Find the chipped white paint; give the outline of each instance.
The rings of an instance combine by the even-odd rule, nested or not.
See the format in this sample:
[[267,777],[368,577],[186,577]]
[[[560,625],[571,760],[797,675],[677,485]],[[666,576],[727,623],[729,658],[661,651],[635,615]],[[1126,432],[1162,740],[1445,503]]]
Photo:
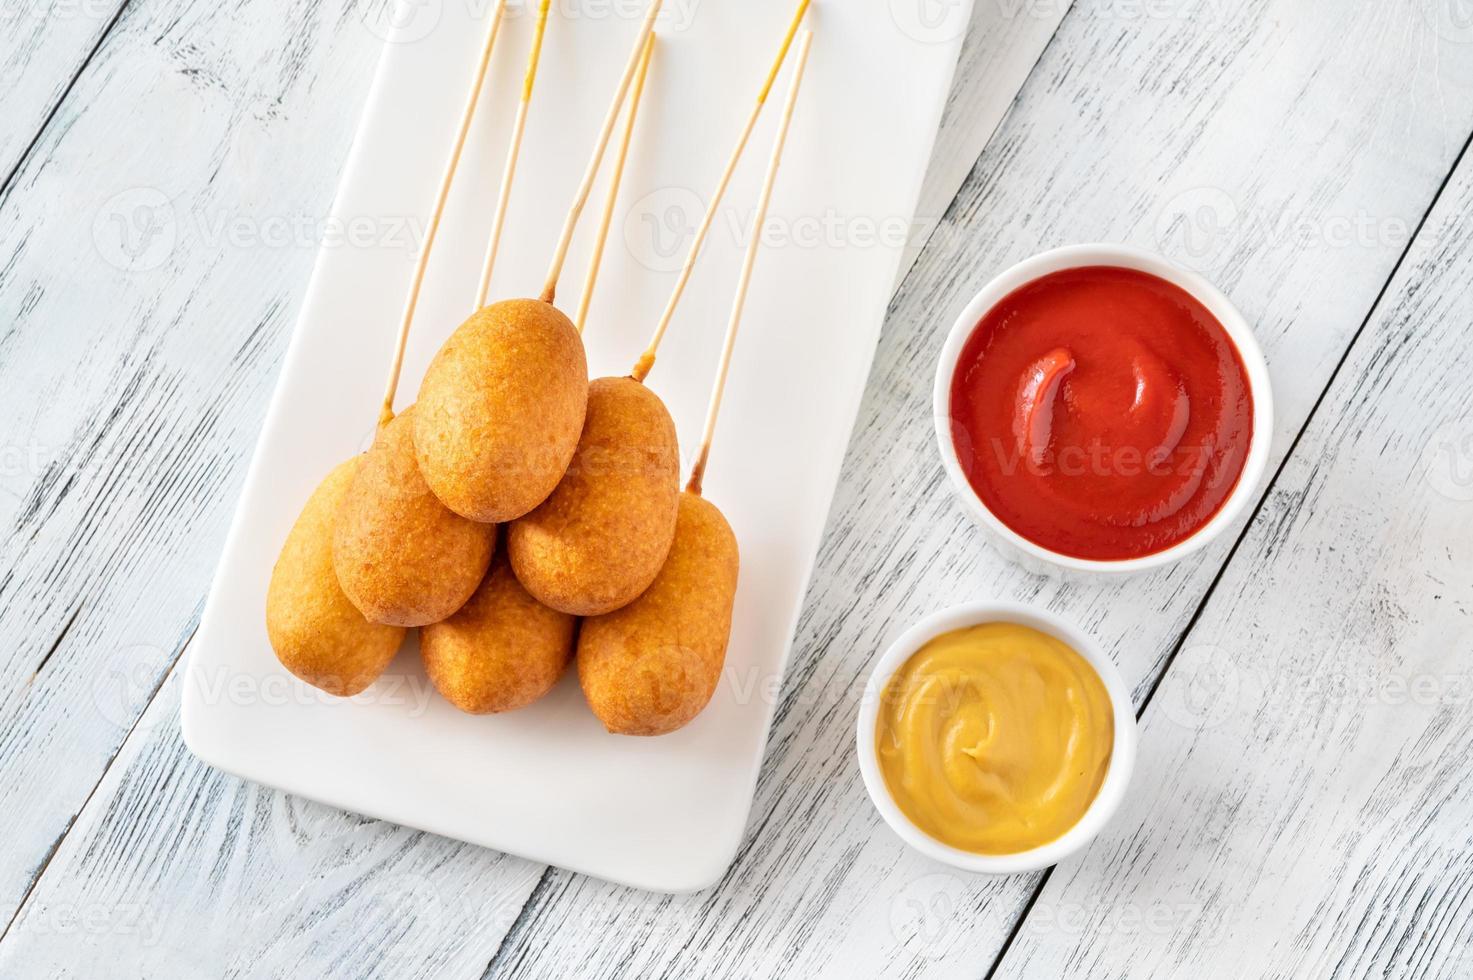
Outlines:
[[[1116,822],[1081,861],[1060,868],[1049,882],[998,976],[1141,976],[1473,976],[1473,779],[1473,389],[1467,382],[1473,297],[1461,286],[1473,273],[1473,159],[1466,156],[1376,311],[1145,713],[1136,793]],[[1124,934],[1119,925],[1133,916],[1141,934]]]
[[[1074,6],[895,301],[854,437],[783,694],[745,849],[721,888],[673,903],[553,872],[496,964],[528,978],[577,968],[582,976],[615,977],[634,964],[642,972],[974,976],[987,972],[1037,885],[1037,877],[984,880],[959,877],[908,853],[870,810],[850,755],[857,697],[870,662],[900,630],[930,611],[964,599],[991,597],[1046,603],[1095,634],[1144,698],[1231,550],[1227,539],[1169,574],[1106,585],[1067,584],[1028,575],[991,554],[950,496],[932,445],[931,370],[954,314],[996,270],[1043,248],[1071,241],[1119,240],[1162,250],[1197,266],[1223,286],[1258,329],[1273,372],[1280,415],[1274,462],[1281,460],[1473,127],[1473,106],[1455,118],[1411,111],[1418,105],[1452,103],[1473,77],[1473,48],[1446,45],[1435,60],[1425,54],[1437,42],[1409,2],[1391,31],[1385,8],[1287,2],[1213,6],[1211,21],[1129,18],[1108,2]],[[1179,226],[1171,218],[1202,219],[1193,206],[1204,188],[1235,203],[1239,220]],[[1364,215],[1377,219],[1363,238],[1303,241],[1297,228],[1333,230]],[[547,930],[568,915],[601,923],[598,930],[546,944]],[[1284,65],[1284,50],[1303,52]]]
[[[7,0],[0,8],[0,186],[14,171],[49,115],[61,107],[63,94],[80,71],[110,23],[123,5],[125,0]],[[57,115],[62,126],[79,106],[74,103]]]
[[[0,623],[15,640],[0,656],[0,790],[9,804],[0,855],[0,976],[559,976],[684,975],[981,976],[993,968],[1039,879],[965,880],[907,854],[868,808],[849,754],[857,686],[883,642],[926,611],[978,594],[1045,602],[1099,636],[1144,699],[1189,627],[1186,645],[1147,711],[1136,798],[1095,848],[1056,871],[1000,965],[1006,975],[1466,972],[1467,707],[1326,703],[1287,692],[1343,659],[1356,679],[1467,673],[1468,521],[1462,470],[1416,477],[1417,460],[1467,416],[1467,241],[1450,225],[1470,204],[1460,179],[1345,366],[1220,582],[1228,542],[1168,574],[1095,588],[1033,578],[988,553],[949,497],[930,446],[929,371],[950,316],[995,269],[1046,246],[1091,239],[1128,241],[1168,252],[1214,277],[1256,324],[1273,368],[1281,416],[1275,461],[1287,454],[1473,127],[1473,46],[1430,0],[1145,4],[1079,0],[1031,73],[1010,115],[972,166],[993,121],[969,118],[968,101],[988,79],[1020,80],[1058,21],[1058,5],[978,1],[979,23],[967,50],[921,214],[946,212],[896,297],[832,512],[742,854],[721,886],[684,899],[640,894],[289,799],[204,769],[179,743],[173,663],[197,613],[316,243],[274,248],[248,238],[264,217],[324,215],[379,43],[351,1],[209,4],[133,0],[0,202],[0,527]],[[1222,661],[1254,680],[1236,700],[1194,696]],[[86,55],[82,31],[45,69],[60,79]],[[221,244],[219,216],[244,217],[246,240]],[[25,99],[39,125],[44,97]]]
[[250,236],[281,223],[324,213],[379,46],[352,2],[162,4],[135,0],[72,89],[63,120],[42,133],[2,206],[0,264],[0,624],[11,639],[0,656],[0,793],[10,804],[0,862],[0,906],[12,910],[25,896],[191,633],[287,329],[317,248],[310,235],[276,245]]

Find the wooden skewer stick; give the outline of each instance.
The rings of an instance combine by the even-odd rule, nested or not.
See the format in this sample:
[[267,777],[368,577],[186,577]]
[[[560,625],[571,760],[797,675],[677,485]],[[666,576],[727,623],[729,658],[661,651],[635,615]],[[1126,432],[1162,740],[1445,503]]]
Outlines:
[[656,35],[652,32],[647,41],[635,81],[625,126],[614,164],[604,208],[574,322],[579,335],[583,332],[614,211],[629,150],[651,58],[654,50]]
[[718,211],[722,199],[759,117],[776,78],[809,5],[810,0],[800,0],[784,36],[778,52],[715,189],[678,276],[677,281],[648,345],[631,372],[632,379],[642,382],[654,365],[657,349],[673,317],[676,308],[690,279],[695,263]]
[[551,0],[541,0],[521,97],[515,119],[501,181],[493,224],[476,297],[475,308],[479,309],[485,305],[497,256],[527,119],[550,7]]
[[648,11],[600,131],[594,150],[574,201],[568,213],[540,299],[550,305],[555,297],[556,288],[573,234],[587,200],[626,95],[643,55],[644,49],[664,0],[652,0]]
[[380,428],[394,418],[393,404],[402,368],[409,329],[413,319],[428,262],[453,180],[476,109],[498,35],[507,0],[498,0],[486,35],[476,73],[470,87],[462,114],[456,139],[443,173],[422,249],[419,255],[401,321],[387,386],[378,421]]
[[812,41],[812,30],[805,30],[801,40],[790,88],[772,150],[738,284],[709,405],[701,442],[686,489],[690,494],[700,495],[733,350],[757,253],[760,247],[768,207]]

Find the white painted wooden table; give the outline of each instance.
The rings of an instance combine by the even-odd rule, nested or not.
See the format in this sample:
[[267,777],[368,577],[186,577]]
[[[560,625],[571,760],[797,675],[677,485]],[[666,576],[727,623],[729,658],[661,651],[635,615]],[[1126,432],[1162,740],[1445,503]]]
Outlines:
[[[9,640],[0,654],[0,977],[407,976],[1473,976],[1473,294],[1473,25],[1464,0],[979,0],[923,203],[918,256],[896,291],[810,592],[742,852],[717,888],[680,898],[643,894],[286,797],[206,769],[178,736],[178,676],[379,49],[383,9],[348,0],[2,0],[0,63],[0,624]],[[1270,483],[1250,521],[1200,558],[1156,576],[1100,587],[1035,578],[988,551],[950,496],[930,442],[929,377],[946,325],[979,284],[1004,265],[1050,245],[1119,240],[1163,251],[1215,279],[1255,324],[1273,370],[1279,414]],[[859,686],[884,642],[931,609],[976,596],[1024,599],[1064,612],[1101,638],[1133,685],[1142,720],[1142,751],[1128,806],[1085,854],[1039,876],[966,879],[908,853],[867,805],[850,750]],[[867,1],[922,44],[955,29],[944,0]],[[997,132],[968,109],[999,86],[1018,95]]]

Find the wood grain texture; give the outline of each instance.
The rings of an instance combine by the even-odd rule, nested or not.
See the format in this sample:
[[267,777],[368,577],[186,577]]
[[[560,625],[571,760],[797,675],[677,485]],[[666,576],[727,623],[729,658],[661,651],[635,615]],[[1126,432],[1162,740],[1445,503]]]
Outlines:
[[[53,182],[31,180],[8,211],[14,221],[0,300],[23,313],[11,334],[51,373],[8,392],[6,431],[17,434],[7,452],[25,465],[6,473],[14,568],[1,596],[15,628],[28,621],[35,646],[11,653],[0,780],[23,801],[25,815],[3,846],[3,921],[27,905],[0,944],[4,972],[142,964],[141,972],[229,961],[238,972],[284,973],[305,948],[312,974],[379,954],[394,937],[386,926],[356,950],[338,948],[345,921],[318,908],[344,902],[306,886],[328,867],[318,835],[291,832],[298,820],[325,821],[331,811],[239,786],[183,753],[174,735],[172,684],[155,694],[193,628],[241,473],[317,240],[270,247],[260,237],[287,220],[309,224],[326,210],[379,42],[362,28],[377,15],[350,4],[331,9],[296,8],[278,24],[264,5],[246,3],[211,16],[202,6],[180,15],[145,5],[111,37],[73,94],[79,120],[68,132],[43,137],[35,170]],[[523,866],[434,837],[391,832],[435,895],[454,895],[474,921],[423,916],[403,936],[424,958],[389,964],[403,973],[451,967],[435,950],[465,942],[474,975],[487,963],[532,885]],[[76,201],[79,162],[114,155],[127,136],[120,115],[152,132],[120,155],[126,174],[85,190],[99,200]],[[395,879],[370,865],[334,873],[366,901],[395,907]],[[105,216],[102,230],[72,227],[37,244],[44,220],[68,210]],[[234,850],[241,806],[252,810],[274,848]],[[289,85],[268,113],[250,113],[251,92],[278,85],[284,72]],[[203,855],[232,849],[235,868],[227,879]],[[96,277],[95,295],[65,303],[66,289]],[[461,897],[458,883],[472,879],[496,904]],[[124,797],[141,781],[160,804],[130,804]],[[290,915],[300,935],[282,942],[270,924]],[[151,698],[163,718],[129,730]],[[13,352],[0,368],[7,381],[24,377]],[[258,929],[241,930],[264,906],[278,911]],[[268,155],[268,142],[300,147],[279,161]],[[87,932],[71,916],[84,909],[102,926]],[[183,59],[160,77],[160,48]],[[114,860],[105,883],[94,883],[90,868]],[[100,323],[79,311],[118,306]],[[203,850],[185,859],[179,841],[200,841]],[[226,230],[243,243],[218,253]],[[201,127],[212,142],[182,146]],[[346,826],[389,827],[342,816]],[[69,381],[81,359],[87,383]],[[197,49],[198,37],[214,38],[209,53]],[[139,854],[112,853],[125,839]],[[961,180],[954,162],[939,179]]]
[[[14,172],[48,119],[59,109],[71,85],[88,62],[109,27],[125,7],[127,0],[9,0],[0,7],[0,186]],[[71,110],[58,121],[64,126]]]
[[[898,289],[1002,119],[977,109],[992,92],[1017,93],[1039,60],[1073,0],[1028,4],[974,0],[971,18],[912,225],[908,245],[897,274]],[[916,14],[928,14],[922,22],[937,25],[928,36],[937,41],[946,39],[961,15],[956,4],[935,7],[898,0],[896,10],[914,7]],[[933,20],[931,14],[939,8],[947,13]],[[897,22],[905,23],[900,14],[895,14]]]
[[[1023,911],[1036,879],[966,880],[908,854],[870,810],[851,760],[852,725],[865,670],[887,641],[924,612],[981,594],[1046,602],[1101,638],[1141,695],[1150,690],[1227,554],[1226,542],[1167,575],[1105,586],[1038,579],[985,550],[947,491],[931,445],[930,372],[950,317],[992,272],[1042,247],[1087,239],[1130,240],[1200,266],[1258,323],[1280,394],[1279,458],[1290,445],[1473,125],[1473,47],[1440,38],[1415,1],[1354,7],[1332,1],[1162,6],[1080,2],[1071,11],[977,166],[962,167],[967,140],[944,140],[923,200],[949,200],[947,181],[969,176],[893,303],[798,636],[750,826],[733,872],[710,893],[678,898],[640,894],[300,802],[207,770],[179,744],[173,661],[193,626],[314,247],[222,246],[192,217],[324,215],[378,45],[352,2],[171,7],[137,0],[75,89],[76,122],[42,140],[0,233],[0,412],[10,461],[3,474],[0,621],[25,642],[0,655],[0,791],[18,802],[0,848],[0,907],[25,905],[0,942],[0,975],[523,976],[725,975],[976,976],[986,973]],[[1409,871],[1374,895],[1326,894],[1316,929],[1349,934],[1374,918],[1389,933],[1420,913],[1412,900],[1377,918],[1398,881],[1444,910],[1458,893]],[[175,241],[159,255],[154,195],[112,196],[157,187],[174,209]],[[1297,568],[1330,591],[1351,555]],[[1253,584],[1244,549],[1216,593]],[[1389,820],[1414,811],[1389,782],[1379,796]],[[80,212],[132,236],[107,237],[63,220]],[[974,33],[959,92],[987,65]],[[1434,821],[1436,855],[1465,842]],[[1027,18],[1049,5],[999,5]],[[1372,607],[1389,594],[1382,583],[1362,596]],[[1310,713],[1292,716],[1320,739]],[[1174,932],[1156,945],[1191,947]]]
[[1365,329],[1217,590],[1145,713],[1134,791],[1123,811],[1082,860],[1063,866],[1049,882],[998,977],[1222,976],[1466,977],[1473,973],[1473,782],[1467,777],[1473,742],[1473,394],[1467,381],[1473,300],[1465,286],[1473,272],[1473,159],[1465,158],[1384,300]]
[[193,629],[290,322],[319,241],[314,217],[325,214],[380,43],[364,26],[359,5],[303,3],[137,3],[104,43],[75,87],[61,122],[43,133],[3,206],[0,230],[0,455],[0,624],[13,639],[0,654],[0,792],[12,805],[0,854],[0,904],[13,912],[49,859]]
[[[1149,689],[1226,556],[1228,541],[1164,575],[1112,584],[1061,582],[1029,575],[987,550],[951,498],[932,447],[931,371],[951,316],[996,270],[1043,247],[1074,241],[1124,240],[1165,251],[1206,270],[1243,308],[1267,349],[1279,393],[1278,461],[1304,420],[1450,166],[1473,121],[1414,110],[1449,103],[1466,87],[1473,61],[1460,47],[1439,50],[1414,5],[1350,8],[1327,1],[1214,7],[1218,22],[1116,16],[1109,5],[1076,3],[893,304],[808,599],[743,850],[724,882],[707,894],[677,899],[637,894],[555,871],[542,885],[489,972],[496,975],[678,975],[975,976],[985,972],[1017,921],[1037,879],[978,880],[952,874],[905,851],[869,808],[852,759],[853,724],[864,673],[889,639],[926,613],[963,599],[994,597],[1044,603],[1101,638],[1140,695]],[[1213,207],[1226,196],[1240,219],[1213,225],[1198,212],[1203,197]],[[1363,215],[1376,229],[1341,246],[1338,229]],[[554,944],[545,939],[564,920],[597,923]],[[1299,224],[1326,238],[1305,243]],[[1191,218],[1191,240],[1172,221]]]
[[0,977],[265,977],[281,978],[474,976],[487,962],[537,880],[541,868],[528,862],[300,800],[208,768],[191,755],[179,734],[179,675],[174,673],[136,726],[117,764],[112,767],[0,945]]

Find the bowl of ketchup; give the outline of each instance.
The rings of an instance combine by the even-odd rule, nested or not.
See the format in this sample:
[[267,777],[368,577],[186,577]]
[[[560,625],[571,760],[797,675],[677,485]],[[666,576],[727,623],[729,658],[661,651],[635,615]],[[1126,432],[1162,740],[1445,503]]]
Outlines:
[[1161,567],[1203,547],[1242,513],[1252,499],[1266,465],[1272,429],[1272,396],[1266,364],[1248,323],[1224,295],[1201,277],[1149,252],[1119,245],[1079,245],[1047,251],[1007,269],[983,288],[956,320],[940,357],[934,393],[937,442],[949,477],[978,523],[1016,556],[1071,571],[1126,573]]

